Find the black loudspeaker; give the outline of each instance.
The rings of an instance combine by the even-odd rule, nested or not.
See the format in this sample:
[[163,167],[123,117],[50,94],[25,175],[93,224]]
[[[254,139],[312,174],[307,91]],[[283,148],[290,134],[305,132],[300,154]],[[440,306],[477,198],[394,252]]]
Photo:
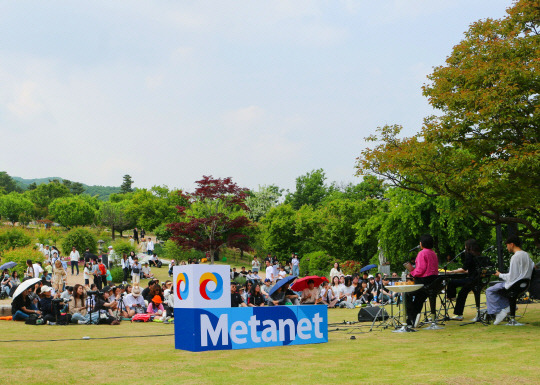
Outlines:
[[110,268],[109,263],[108,256],[107,254],[103,254],[102,256],[101,254],[102,263],[108,268]]
[[540,270],[536,269],[534,270],[529,289],[530,298],[535,299],[540,299]]
[[382,321],[388,319],[389,317],[386,311],[383,309],[379,307],[364,307],[366,308],[361,308],[358,314],[358,321],[361,322],[371,322],[375,320],[375,316],[377,321]]

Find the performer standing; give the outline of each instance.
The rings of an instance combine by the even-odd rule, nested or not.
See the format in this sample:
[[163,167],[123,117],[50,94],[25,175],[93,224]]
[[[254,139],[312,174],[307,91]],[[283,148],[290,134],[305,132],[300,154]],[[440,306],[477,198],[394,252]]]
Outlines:
[[497,271],[494,275],[505,281],[496,284],[486,290],[486,301],[488,314],[497,315],[493,325],[497,325],[505,319],[510,310],[508,298],[502,295],[500,291],[504,289],[508,289],[515,283],[520,280],[525,278],[530,279],[534,268],[534,263],[526,252],[521,249],[521,239],[516,235],[507,237],[506,244],[508,252],[514,253],[510,261],[509,271],[506,275]]
[[[438,258],[435,252],[432,250],[434,243],[433,237],[429,234],[425,234],[420,237],[419,247],[420,245],[421,250],[418,254],[415,261],[415,268],[413,269],[409,262],[405,266],[409,271],[414,278],[415,284],[424,284],[425,286],[429,285],[438,278]],[[406,297],[407,299],[407,324],[414,327],[418,326],[421,311],[424,303],[428,295],[426,291],[421,289]]]
[[463,313],[468,293],[472,290],[479,277],[477,258],[481,256],[481,249],[476,240],[474,239],[470,239],[465,242],[465,253],[463,259],[463,267],[449,272],[450,274],[461,273],[467,273],[467,277],[462,279],[451,279],[447,287],[447,295],[451,300],[456,298],[457,287],[462,287],[457,297],[454,309],[454,315],[453,320],[463,320]]

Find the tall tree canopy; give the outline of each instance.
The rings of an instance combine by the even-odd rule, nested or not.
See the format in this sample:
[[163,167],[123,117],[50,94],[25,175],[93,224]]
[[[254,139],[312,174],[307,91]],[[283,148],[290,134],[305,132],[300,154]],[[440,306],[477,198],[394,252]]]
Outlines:
[[382,176],[393,185],[428,195],[451,198],[458,202],[456,212],[471,214],[491,223],[518,224],[520,233],[535,240],[540,248],[540,129],[539,112],[540,78],[540,7],[537,2],[521,0],[508,9],[508,16],[499,20],[486,19],[472,24],[461,42],[455,46],[445,65],[436,68],[428,78],[431,82],[423,88],[432,106],[441,111],[440,115],[427,117],[419,134],[409,138],[399,139],[400,126],[386,126],[378,130],[380,135],[368,139],[381,142],[373,148],[364,151],[358,160],[358,173]]
[[215,179],[210,176],[203,176],[202,180],[196,181],[197,187],[194,193],[181,194],[188,204],[183,206],[178,206],[178,211],[180,218],[180,222],[172,223],[168,225],[173,235],[171,239],[184,249],[194,249],[210,253],[212,264],[214,260],[214,253],[220,250],[225,244],[229,247],[237,247],[243,250],[249,248],[247,241],[248,237],[244,230],[251,225],[245,213],[249,209],[245,203],[249,190],[240,187],[229,178]]

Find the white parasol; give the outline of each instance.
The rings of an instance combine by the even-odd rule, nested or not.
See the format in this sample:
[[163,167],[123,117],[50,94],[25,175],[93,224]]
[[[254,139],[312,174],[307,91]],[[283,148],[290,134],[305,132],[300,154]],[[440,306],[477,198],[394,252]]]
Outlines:
[[12,297],[12,299],[14,299],[24,291],[33,285],[34,285],[42,280],[39,278],[32,278],[22,282],[17,288],[14,293]]

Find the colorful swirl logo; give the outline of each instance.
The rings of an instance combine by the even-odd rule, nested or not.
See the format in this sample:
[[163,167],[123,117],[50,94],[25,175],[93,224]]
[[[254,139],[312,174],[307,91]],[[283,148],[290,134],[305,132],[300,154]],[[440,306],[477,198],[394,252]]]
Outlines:
[[[187,276],[185,273],[181,273],[177,275],[176,290],[177,295],[180,300],[184,300],[188,298],[189,292],[189,281]],[[181,290],[180,286],[183,281],[184,285],[184,290]]]
[[[223,280],[220,274],[205,272],[201,277],[199,282],[200,286],[200,293],[201,297],[207,300],[216,300],[220,298],[223,294]],[[217,285],[213,291],[208,290],[207,286],[210,281],[214,282]]]

